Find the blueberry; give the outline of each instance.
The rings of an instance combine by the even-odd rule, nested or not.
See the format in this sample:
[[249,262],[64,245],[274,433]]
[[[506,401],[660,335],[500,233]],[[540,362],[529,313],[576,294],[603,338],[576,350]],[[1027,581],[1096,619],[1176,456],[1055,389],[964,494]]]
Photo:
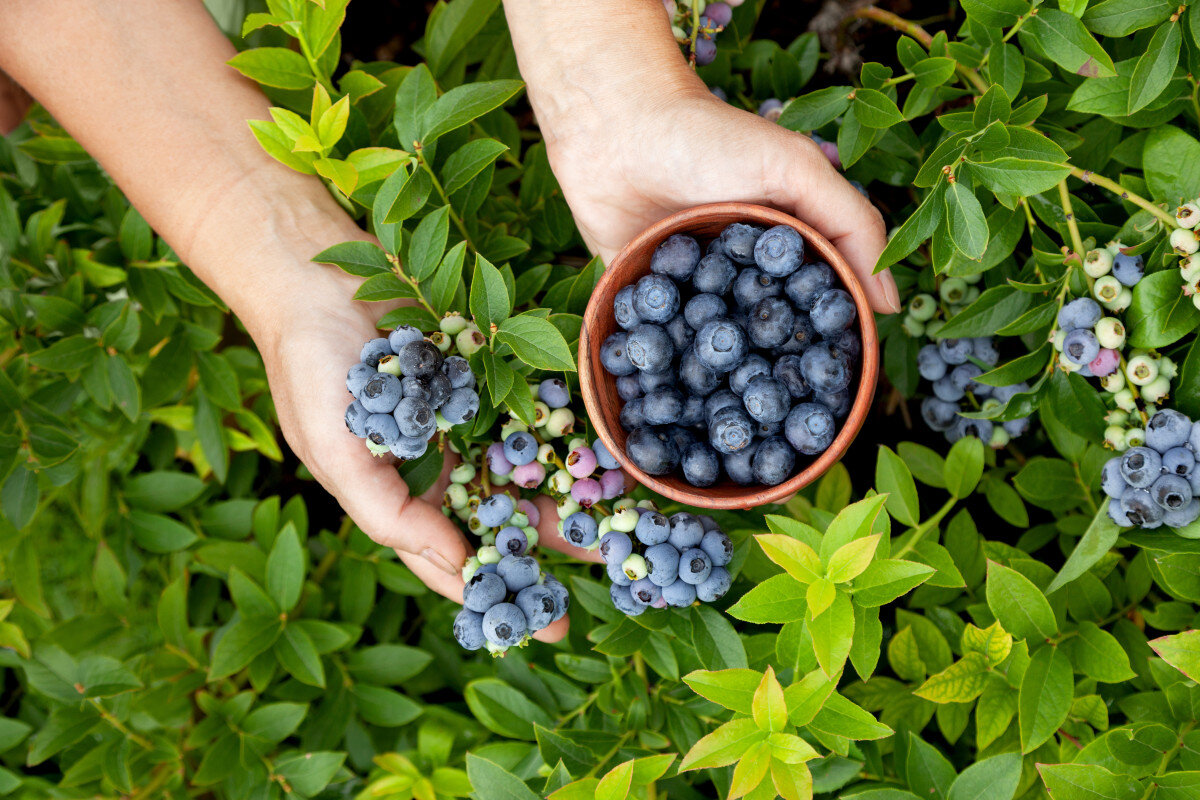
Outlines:
[[525,554],[528,548],[528,539],[524,531],[518,527],[510,525],[503,528],[496,534],[495,545],[502,555],[520,556]]
[[705,414],[704,410],[705,406],[704,399],[693,395],[688,395],[685,400],[682,412],[678,421],[679,425],[691,427],[703,424],[705,420]]
[[[789,336],[776,350],[779,354],[790,355],[802,354],[818,337],[808,314],[802,313],[795,314],[791,332]],[[828,343],[833,344],[832,338]]]
[[606,563],[620,565],[632,552],[632,541],[626,533],[618,531],[610,531],[600,538],[599,553]]
[[783,422],[791,408],[791,395],[783,383],[770,377],[762,376],[752,380],[743,395],[744,407],[751,418],[760,423],[770,424]]
[[409,437],[399,436],[394,444],[390,447],[391,453],[399,459],[408,460],[419,458],[424,455],[428,447],[428,440],[421,437]]
[[752,344],[758,348],[771,349],[781,346],[792,334],[796,319],[796,315],[791,305],[786,300],[776,297],[769,297],[755,305],[748,316],[748,335]]
[[544,581],[543,585],[550,591],[555,601],[556,606],[555,611],[554,621],[556,621],[567,613],[570,603],[569,593],[564,585],[552,574],[546,573],[544,577]]
[[676,550],[682,551],[699,545],[704,535],[704,529],[699,519],[694,515],[688,512],[678,512],[670,517],[671,532],[668,541]]
[[742,399],[731,391],[726,389],[722,389],[707,398],[705,405],[705,425],[711,425],[717,413],[726,408],[742,408]]
[[1030,388],[1026,382],[1022,382],[1002,387],[994,387],[992,394],[993,398],[1006,405],[1014,396],[1021,393],[1028,392]]
[[732,560],[733,552],[733,544],[729,537],[719,529],[711,529],[706,531],[699,547],[707,555],[714,566],[725,566]]
[[423,400],[415,398],[403,398],[396,407],[394,416],[401,435],[411,437],[422,437],[427,438],[432,434],[436,427],[435,413],[430,404]]
[[451,391],[450,396],[442,406],[440,412],[445,420],[452,425],[463,424],[473,419],[478,412],[480,401],[479,395],[472,388],[458,388]]
[[726,473],[733,482],[744,486],[756,483],[753,471],[753,458],[760,444],[759,440],[754,440],[742,451],[726,455],[722,458],[722,465]]
[[708,444],[701,442],[694,442],[682,451],[681,467],[685,481],[693,486],[702,488],[714,485],[720,479],[720,458],[714,449]]
[[830,347],[823,341],[807,349],[801,357],[801,372],[808,385],[815,391],[823,393],[837,392],[848,387],[853,377],[850,360],[839,350]]
[[626,350],[626,345],[628,334],[623,331],[619,331],[612,334],[606,339],[601,348],[600,355],[601,365],[612,375],[617,376],[632,375],[637,369],[630,360]]
[[717,46],[713,39],[698,36],[695,41],[694,52],[696,64],[699,66],[706,66],[715,60],[717,52]]
[[1200,517],[1200,500],[1194,498],[1179,510],[1169,510],[1164,512],[1162,519],[1163,524],[1175,529],[1179,529],[1185,527],[1193,522]]
[[648,427],[638,427],[630,433],[626,442],[626,454],[630,461],[645,473],[652,475],[664,475],[673,471],[679,464],[680,454],[674,443],[667,434],[656,431]]
[[678,421],[682,414],[684,402],[683,395],[673,387],[660,387],[647,393],[644,398],[643,412],[648,424],[655,425],[669,425]]
[[850,295],[842,289],[831,288],[821,293],[816,300],[810,313],[810,319],[817,332],[826,337],[835,335],[849,328],[856,318],[856,307]]
[[679,558],[679,551],[669,543],[664,542],[647,548],[644,555],[647,563],[647,576],[650,581],[659,587],[668,586],[678,578]]
[[753,264],[756,244],[763,231],[760,227],[742,223],[733,223],[725,228],[720,235],[721,244],[724,251],[733,261],[745,265]]
[[780,484],[791,476],[795,463],[795,451],[783,436],[773,436],[762,441],[754,455],[752,462],[752,470],[755,480],[759,483],[772,486]]
[[498,574],[477,571],[467,583],[463,591],[463,603],[466,608],[481,614],[497,603],[503,600],[507,591],[504,581]]
[[922,378],[929,381],[937,381],[946,374],[948,366],[941,356],[937,344],[925,344],[918,352],[917,363],[919,373]]
[[719,531],[721,530],[720,526],[715,519],[708,515],[697,515],[706,533],[712,531]]
[[1112,274],[1122,285],[1131,287],[1138,283],[1144,274],[1144,263],[1141,255],[1128,255],[1124,253],[1118,253],[1113,258]]
[[442,366],[442,372],[450,381],[451,389],[466,388],[473,388],[476,383],[476,378],[467,360],[460,356],[451,356],[444,359]]
[[783,430],[783,421],[768,423],[755,422],[754,431],[757,438],[762,439],[781,434]]
[[852,399],[848,390],[842,390],[838,392],[818,394],[814,396],[814,401],[819,403],[827,407],[836,419],[841,419],[847,416],[851,407]]
[[345,423],[348,431],[359,438],[366,438],[367,434],[365,423],[369,414],[359,401],[355,400],[349,404],[345,413]]
[[348,392],[357,399],[366,383],[377,374],[376,369],[366,363],[359,362],[352,366],[347,374],[346,384]]
[[597,540],[598,526],[595,520],[590,514],[580,511],[570,515],[563,521],[563,538],[570,543],[578,547],[589,547]]
[[951,429],[955,441],[966,436],[974,436],[986,444],[990,441],[995,424],[991,420],[981,419],[976,419],[959,416]]
[[978,395],[990,393],[991,387],[976,383],[974,379],[983,374],[983,370],[978,365],[970,363],[955,366],[949,375],[949,380],[955,389],[963,392],[970,391]]
[[785,284],[784,291],[787,296],[793,303],[797,309],[806,312],[811,311],[818,297],[825,291],[834,286],[835,280],[833,270],[823,262],[815,262],[802,266],[788,278]]
[[403,347],[410,343],[424,340],[424,333],[419,329],[410,325],[401,325],[394,329],[388,336],[388,342],[393,352],[398,354]]
[[691,431],[679,425],[669,425],[662,429],[674,444],[677,450],[681,455],[689,446],[697,441],[696,435]]
[[385,356],[393,355],[394,352],[387,338],[375,338],[365,343],[361,350],[360,357],[360,361],[372,368],[377,367],[380,359]]
[[632,579],[627,576],[622,567],[622,562],[615,561],[606,563],[606,572],[611,582],[616,586],[627,587],[632,583]]
[[1079,328],[1068,332],[1063,341],[1063,354],[1071,362],[1082,366],[1091,362],[1099,355],[1100,349],[1099,342],[1091,329]]
[[1158,477],[1161,471],[1161,457],[1157,451],[1145,446],[1131,447],[1121,457],[1121,474],[1130,485],[1135,488],[1148,488]]
[[533,632],[541,630],[549,625],[554,620],[558,605],[554,595],[545,585],[533,585],[526,588],[517,593],[514,603],[525,618],[529,631]]
[[620,464],[601,439],[597,438],[592,442],[592,449],[596,457],[598,466],[607,470],[618,469]]
[[360,393],[359,400],[365,410],[373,414],[390,414],[400,401],[403,393],[400,379],[393,375],[386,373],[378,373],[363,386]]
[[682,608],[687,608],[695,602],[698,588],[678,578],[676,581],[662,589],[662,596],[671,607]]
[[954,403],[963,398],[965,394],[965,389],[957,384],[953,379],[952,374],[948,374],[942,378],[933,382],[932,387],[935,396],[941,401]]
[[731,577],[726,569],[715,565],[706,579],[695,587],[697,597],[701,602],[712,603],[719,599],[727,593],[731,584]]
[[750,419],[741,408],[725,408],[715,414],[709,428],[709,442],[716,451],[725,454],[730,454],[738,452],[749,446],[754,436],[754,427]]
[[538,386],[538,398],[552,409],[566,407],[570,402],[570,393],[565,381],[556,378],[542,380]]
[[732,293],[736,304],[739,308],[746,309],[752,308],[760,301],[769,297],[776,297],[782,294],[783,287],[780,281],[764,273],[756,268],[744,268],[738,275],[733,284]]
[[729,389],[736,394],[742,395],[751,380],[761,376],[770,376],[772,372],[771,364],[762,356],[757,354],[751,354],[729,374]]
[[681,553],[679,564],[679,578],[685,582],[694,585],[700,585],[710,576],[713,566],[711,558],[704,550],[697,548],[692,548]]
[[373,444],[390,448],[398,441],[401,435],[395,420],[390,414],[376,413],[367,416],[363,422],[364,438]]
[[635,369],[634,374],[617,377],[616,384],[618,395],[623,401],[628,401],[642,396],[643,391],[640,382],[640,373]]
[[440,408],[448,399],[453,389],[448,377],[440,371],[429,377],[427,382],[428,390],[428,397],[427,402],[435,410]]
[[1103,312],[1099,304],[1091,298],[1087,297],[1077,298],[1066,304],[1060,310],[1057,317],[1057,326],[1067,332],[1079,329],[1092,329],[1101,319]]
[[623,329],[630,330],[643,322],[634,309],[633,302],[634,287],[631,283],[618,291],[614,299],[614,316],[618,325]]
[[620,423],[625,430],[629,431],[646,426],[647,423],[644,411],[644,398],[638,397],[625,403],[619,414],[619,419]]
[[473,651],[481,649],[486,642],[483,627],[483,614],[463,607],[456,616],[453,625],[453,635],[462,648]]
[[853,329],[847,329],[841,333],[830,337],[825,337],[831,346],[840,350],[848,357],[853,360],[858,359],[861,355],[862,349],[860,335]]
[[515,508],[513,500],[508,494],[495,494],[482,499],[475,513],[480,523],[489,528],[498,528],[505,525],[513,515]]
[[405,376],[422,378],[427,379],[439,371],[444,360],[442,353],[430,342],[423,340],[406,343],[397,354],[401,371]]
[[701,251],[698,242],[691,237],[681,234],[674,234],[658,245],[651,258],[650,268],[653,273],[666,276],[680,282],[685,282],[691,278],[701,258]]
[[1120,502],[1121,510],[1125,516],[1133,525],[1148,528],[1157,527],[1161,522],[1164,509],[1155,502],[1150,492],[1143,488],[1135,488],[1125,493]]
[[718,294],[702,293],[694,296],[684,305],[683,315],[688,325],[696,331],[700,330],[707,322],[724,317],[727,312],[727,307],[725,302]]
[[689,394],[696,396],[703,397],[712,393],[721,384],[721,375],[708,368],[696,355],[695,346],[684,352],[680,361],[679,372],[680,382]]
[[946,363],[952,365],[958,365],[966,363],[972,352],[972,344],[969,338],[948,338],[940,340],[937,344],[939,353]]
[[500,603],[488,609],[483,616],[483,627],[484,633],[489,642],[498,647],[510,647],[519,644],[525,637],[527,630],[527,624],[524,615],[516,605],[509,603]]
[[1121,528],[1132,527],[1134,523],[1127,517],[1122,509],[1122,504],[1117,501],[1111,501],[1108,505],[1108,514],[1111,520]]
[[975,358],[982,362],[988,367],[993,367],[999,362],[999,353],[995,346],[994,339],[988,335],[983,337],[976,337],[972,339],[972,349]]
[[1172,409],[1163,409],[1155,413],[1146,426],[1145,445],[1161,453],[1187,443],[1192,429],[1192,424],[1186,415]]
[[628,616],[637,616],[643,613],[647,606],[634,600],[632,595],[628,586],[623,586],[613,583],[610,587],[610,597],[615,608]]
[[707,323],[698,331],[694,347],[697,358],[705,366],[718,373],[726,373],[736,367],[747,356],[749,345],[745,331],[737,324],[729,320],[715,320]]
[[814,455],[824,452],[832,443],[836,433],[836,424],[830,411],[822,405],[812,402],[799,404],[792,409],[785,421],[785,435],[788,441],[797,452],[807,455]]
[[671,340],[676,352],[681,353],[691,346],[694,341],[695,335],[694,329],[688,325],[682,314],[677,314],[663,326]]
[[670,523],[667,517],[658,511],[649,511],[640,515],[634,531],[636,538],[643,544],[649,546],[661,544],[667,541],[671,531]]
[[529,556],[503,556],[497,566],[497,573],[504,582],[509,592],[517,592],[538,582],[540,571],[536,560]]
[[1127,484],[1121,472],[1121,457],[1113,457],[1106,462],[1101,472],[1101,490],[1109,497],[1115,500],[1119,500],[1128,488]]
[[1172,511],[1182,510],[1192,499],[1190,484],[1186,478],[1171,474],[1164,474],[1157,478],[1150,488],[1150,492],[1155,502],[1165,510]]
[[678,312],[680,305],[680,296],[676,284],[668,277],[652,274],[644,276],[636,283],[633,295],[633,307],[638,316],[643,322],[654,323],[665,323]]
[[755,245],[754,254],[754,261],[763,271],[774,277],[781,278],[789,276],[801,267],[805,252],[805,242],[798,232],[789,226],[779,225],[768,230],[759,237]]
[[647,578],[643,578],[632,582],[630,588],[630,592],[635,602],[644,606],[650,606],[657,602],[661,597],[661,587],[657,585]]
[[1195,466],[1195,456],[1192,450],[1185,446],[1180,446],[1169,449],[1163,454],[1162,465],[1165,472],[1186,477],[1191,474]]
[[921,414],[927,426],[934,431],[942,432],[948,430],[955,422],[959,409],[956,403],[939,399],[935,397],[927,397],[921,402]]
[[429,401],[431,397],[431,392],[429,382],[423,379],[414,377],[405,377],[400,379],[401,381],[402,392],[404,397],[420,399]]
[[786,387],[793,399],[799,399],[811,394],[811,389],[803,376],[801,356],[793,354],[782,355],[777,359],[772,369],[772,376]]
[[1002,425],[1004,429],[1012,438],[1016,438],[1022,436],[1027,432],[1029,425],[1029,417],[1022,417],[1016,419],[1004,421]]
[[692,285],[696,292],[723,295],[729,291],[737,275],[737,268],[729,258],[722,253],[713,252],[701,259],[692,277]]
[[653,324],[641,324],[628,334],[625,347],[628,360],[638,370],[659,373],[669,368],[674,352],[674,345],[663,327]]
[[535,460],[539,447],[538,443],[532,434],[524,431],[516,431],[508,435],[504,442],[504,453],[507,460],[515,466],[521,466]]

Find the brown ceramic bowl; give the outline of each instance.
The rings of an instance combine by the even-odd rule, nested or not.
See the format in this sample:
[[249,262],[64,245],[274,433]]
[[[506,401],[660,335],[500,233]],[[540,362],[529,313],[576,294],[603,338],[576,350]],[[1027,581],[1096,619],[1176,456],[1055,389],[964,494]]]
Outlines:
[[[696,507],[711,509],[747,509],[783,500],[810,483],[840,459],[860,429],[873,399],[879,363],[878,339],[872,311],[859,280],[832,244],[810,227],[784,212],[753,204],[729,202],[699,206],[674,214],[655,224],[630,241],[603,273],[590,299],[583,318],[579,351],[579,371],[583,398],[591,420],[601,440],[628,473],[641,484],[666,497]],[[618,421],[622,402],[617,393],[615,379],[604,370],[600,361],[600,347],[607,337],[618,330],[612,304],[617,291],[649,273],[651,256],[658,244],[675,233],[689,234],[705,244],[733,222],[753,223],[766,227],[790,225],[803,235],[808,248],[832,267],[857,305],[857,322],[862,341],[862,354],[852,407],[829,449],[810,462],[799,461],[801,471],[777,486],[754,485],[742,486],[727,480],[708,488],[691,487],[680,475],[652,476],[639,469],[625,455],[626,433]]]

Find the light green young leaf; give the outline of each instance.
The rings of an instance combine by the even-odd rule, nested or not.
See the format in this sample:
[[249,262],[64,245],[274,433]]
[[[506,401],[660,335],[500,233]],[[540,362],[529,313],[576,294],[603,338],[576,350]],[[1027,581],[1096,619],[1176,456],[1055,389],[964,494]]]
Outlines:
[[575,372],[576,366],[569,347],[561,332],[550,321],[530,313],[511,317],[500,323],[496,338],[511,347],[518,358],[536,369]]
[[753,719],[760,729],[775,732],[782,730],[788,721],[788,709],[783,690],[775,675],[773,667],[768,666],[766,671],[754,693],[751,707]]
[[832,583],[843,583],[857,577],[863,573],[872,562],[882,534],[874,534],[863,538],[854,540],[842,546],[830,557],[826,575]]
[[1162,659],[1192,680],[1200,682],[1200,630],[1189,630],[1184,632],[1151,640],[1149,644]]

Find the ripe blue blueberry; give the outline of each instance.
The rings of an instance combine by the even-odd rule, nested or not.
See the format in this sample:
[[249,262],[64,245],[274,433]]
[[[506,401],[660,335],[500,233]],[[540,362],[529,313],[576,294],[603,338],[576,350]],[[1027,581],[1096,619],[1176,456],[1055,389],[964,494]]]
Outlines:
[[1087,365],[1099,355],[1100,347],[1098,340],[1091,329],[1078,328],[1067,333],[1063,341],[1063,354],[1071,362],[1080,365]]
[[644,276],[636,283],[633,295],[633,307],[639,318],[645,322],[654,323],[665,323],[678,312],[680,305],[680,296],[676,284],[668,277],[652,274]]
[[[777,353],[787,355],[796,355],[801,354],[818,339],[818,335],[807,313],[796,313],[794,319],[791,334],[776,350]],[[826,342],[832,347],[835,343],[835,339],[830,339]]]
[[672,369],[668,369],[661,372],[638,372],[638,379],[643,395],[659,388],[674,386],[676,382]]
[[680,282],[685,282],[691,278],[701,258],[700,245],[691,237],[681,234],[674,234],[658,245],[651,258],[651,269],[653,273],[666,276]]
[[570,393],[565,382],[557,377],[542,380],[538,386],[538,398],[552,409],[566,407],[570,402]]
[[948,366],[941,356],[937,344],[925,344],[918,352],[917,363],[919,373],[922,378],[929,381],[935,381],[945,376]]
[[833,288],[823,291],[815,301],[810,314],[810,319],[817,332],[826,337],[833,336],[849,328],[856,317],[856,308],[850,295],[845,290]]
[[647,565],[647,578],[658,587],[668,586],[678,578],[679,558],[679,551],[669,543],[665,542],[647,547],[644,555]]
[[727,308],[725,301],[719,295],[708,293],[699,293],[690,298],[684,306],[683,315],[688,325],[695,330],[700,330],[707,322],[726,316]]
[[992,397],[1002,403],[1006,404],[1016,395],[1024,392],[1028,392],[1030,387],[1026,382],[1022,382],[1002,387],[993,387]]
[[712,63],[715,60],[717,52],[717,44],[711,39],[698,36],[695,41],[694,53],[697,66],[705,66]]
[[599,553],[606,563],[620,565],[632,552],[632,541],[626,533],[619,531],[610,531],[600,538]]
[[503,556],[497,565],[497,574],[504,582],[509,592],[517,592],[538,582],[540,571],[536,560],[529,556]]
[[786,418],[784,432],[788,441],[797,452],[807,455],[814,455],[824,452],[832,443],[836,433],[836,426],[833,416],[825,406],[809,402],[796,405]]
[[1172,409],[1163,409],[1155,413],[1146,426],[1145,442],[1146,446],[1163,453],[1172,448],[1181,446],[1187,443],[1192,429],[1192,424],[1186,415]]
[[718,453],[731,454],[743,450],[750,445],[754,434],[753,426],[749,418],[742,409],[734,407],[721,409],[715,414],[709,427],[709,443]]
[[419,458],[424,455],[428,447],[428,440],[421,437],[408,437],[400,436],[397,440],[390,448],[392,454],[398,458],[404,460],[411,460]]
[[687,608],[695,602],[697,594],[696,587],[682,580],[677,579],[676,581],[662,589],[662,596],[671,607],[682,608]]
[[988,367],[993,367],[999,362],[999,354],[996,348],[993,337],[986,336],[972,338],[972,348],[974,357]]
[[742,408],[742,402],[741,398],[728,389],[721,389],[707,398],[705,402],[705,424],[710,425],[718,412],[725,408]]
[[601,364],[612,376],[623,376],[633,374],[637,369],[630,360],[626,348],[628,334],[623,331],[617,331],[606,338],[601,348],[600,355]]
[[659,512],[655,511],[647,511],[641,514],[634,530],[635,537],[643,544],[647,546],[657,545],[666,542],[669,537],[671,528],[668,518]]
[[526,588],[517,593],[514,603],[524,616],[529,631],[534,632],[544,629],[554,620],[558,605],[554,595],[547,586],[539,585],[533,585]]
[[1137,284],[1144,275],[1144,262],[1141,255],[1128,255],[1124,253],[1119,253],[1113,257],[1112,275],[1123,285],[1131,287]]
[[727,535],[717,528],[706,531],[699,548],[707,555],[714,566],[725,566],[732,560],[733,552],[733,544]]
[[827,407],[836,419],[843,419],[849,412],[852,401],[849,391],[844,389],[838,392],[817,394],[813,397],[815,401]]
[[354,400],[347,408],[345,415],[345,423],[347,428],[351,433],[359,438],[366,438],[367,434],[365,423],[369,414],[358,400]]
[[707,323],[698,331],[694,347],[697,358],[705,366],[718,373],[726,373],[736,367],[747,356],[749,345],[745,331],[737,324],[729,320],[715,320]]
[[536,458],[539,446],[537,441],[532,434],[524,431],[516,431],[508,435],[504,442],[504,453],[507,460],[515,466],[521,466],[530,463]]
[[1143,488],[1137,488],[1129,491],[1124,494],[1120,502],[1122,512],[1131,524],[1145,528],[1155,528],[1161,525],[1162,518],[1164,511],[1154,500],[1150,492]]
[[435,409],[439,409],[448,399],[453,389],[449,379],[446,375],[439,371],[427,379],[428,391],[428,398],[427,402]]
[[503,528],[496,534],[495,545],[502,555],[520,556],[525,554],[528,548],[528,538],[521,528],[511,525]]
[[627,587],[632,583],[632,579],[623,570],[622,562],[613,561],[606,563],[606,572],[610,580],[614,585],[619,586]]
[[682,314],[677,314],[663,326],[674,345],[675,352],[681,353],[691,346],[695,337],[695,331],[687,323]]
[[779,347],[791,337],[796,323],[796,315],[790,303],[780,297],[770,297],[761,301],[753,307],[748,316],[747,332],[753,346],[765,349],[771,349]]
[[439,410],[445,420],[452,425],[463,424],[473,419],[478,412],[480,401],[479,396],[472,388],[456,388],[451,392],[449,397]]
[[682,551],[699,545],[704,535],[704,529],[699,519],[694,515],[688,512],[678,512],[670,517],[671,532],[668,541],[677,550]]
[[1200,517],[1200,499],[1193,498],[1192,500],[1180,509],[1165,511],[1162,520],[1163,524],[1175,529],[1183,528],[1189,525]]
[[829,347],[827,343],[821,342],[807,349],[801,356],[801,369],[804,379],[814,391],[824,393],[836,392],[848,387],[853,377],[851,360],[839,350]]
[[731,577],[726,569],[715,565],[706,579],[695,587],[697,597],[701,602],[712,603],[719,599],[727,593],[731,584]]
[[513,500],[508,494],[494,494],[482,499],[475,513],[481,524],[489,528],[498,528],[506,524],[513,515],[515,508]]
[[651,606],[661,598],[661,587],[652,582],[649,578],[643,578],[632,582],[630,588],[630,592],[635,602],[644,606]]
[[781,282],[756,268],[743,268],[734,281],[732,291],[735,303],[740,309],[748,309],[753,307],[759,302],[769,297],[776,297],[782,294],[783,286]]
[[381,357],[394,354],[387,338],[375,338],[365,343],[361,350],[360,357],[360,361],[372,368],[377,367]]
[[1162,465],[1165,472],[1186,477],[1191,474],[1195,466],[1195,456],[1192,450],[1186,446],[1179,446],[1168,449],[1163,455]]
[[760,444],[760,440],[754,440],[744,449],[735,453],[724,455],[722,461],[722,465],[726,473],[733,482],[739,485],[750,485],[755,483],[752,464],[754,456]]
[[714,392],[721,383],[721,375],[708,367],[699,359],[694,345],[682,354],[679,370],[680,381],[689,394],[703,398]]
[[694,585],[698,585],[704,582],[711,573],[713,565],[711,558],[703,549],[693,548],[680,553],[679,570],[679,578],[685,582]]
[[366,383],[377,374],[376,369],[368,364],[358,362],[349,369],[346,381],[347,390],[357,399]]
[[610,597],[615,608],[628,616],[637,616],[643,613],[648,606],[634,600],[628,585],[619,585],[614,582],[610,587]]
[[449,381],[451,390],[462,388],[474,388],[477,380],[467,360],[460,356],[451,356],[444,359],[441,370]]
[[653,425],[671,425],[678,421],[682,416],[684,401],[683,395],[675,388],[670,386],[657,388],[647,393],[643,399],[643,413],[648,424]]
[[740,264],[747,265],[754,263],[754,254],[756,243],[764,231],[761,227],[742,223],[733,223],[725,228],[720,235],[721,244],[724,251],[732,260]]
[[736,394],[742,395],[751,380],[761,376],[770,376],[772,372],[771,364],[761,355],[752,353],[729,374],[729,389]]
[[422,340],[406,344],[397,354],[402,373],[406,376],[428,379],[439,371],[445,358],[437,347],[430,342]]
[[644,427],[648,425],[644,412],[644,397],[637,397],[626,402],[619,412],[619,420],[623,428],[627,431],[632,431],[635,429]]
[[803,375],[801,356],[793,354],[782,355],[777,359],[772,369],[772,377],[781,382],[788,390],[793,399],[799,399],[809,395],[812,391]]
[[619,290],[614,299],[614,314],[617,324],[625,330],[631,330],[643,321],[634,309],[633,303],[634,287],[631,283]]
[[685,400],[683,410],[678,421],[679,425],[691,427],[703,424],[705,420],[705,414],[704,410],[705,406],[704,399],[693,395],[688,395]]
[[952,374],[948,374],[942,378],[933,382],[932,386],[935,397],[940,400],[953,403],[963,398],[965,394],[965,389],[956,384],[952,378]]
[[1183,509],[1192,499],[1190,484],[1186,478],[1171,474],[1163,474],[1157,478],[1150,488],[1151,495],[1156,503],[1166,511],[1177,511]]
[[643,323],[628,334],[625,347],[628,359],[633,366],[639,370],[659,373],[669,368],[674,352],[674,345],[664,328],[660,325]]
[[598,466],[607,470],[620,468],[620,464],[617,459],[613,456],[601,439],[597,438],[592,442],[592,449],[596,457]]
[[648,427],[640,427],[631,431],[626,441],[626,455],[632,463],[644,472],[651,475],[665,475],[673,471],[679,465],[680,455],[677,447],[668,435]]
[[554,619],[551,621],[556,621],[567,613],[570,603],[569,594],[566,588],[554,575],[547,573],[544,577],[544,585],[551,593],[555,601],[556,606]]
[[388,335],[388,343],[394,353],[398,353],[403,347],[412,342],[421,341],[425,338],[422,331],[414,326],[408,325],[400,325]]
[[753,379],[747,387],[742,397],[744,407],[751,418],[758,422],[768,424],[781,422],[786,418],[791,407],[791,394],[782,382],[766,376],[761,376]]
[[973,352],[972,343],[969,338],[948,338],[939,340],[937,344],[939,353],[944,361],[950,365],[959,365],[965,363]]
[[377,413],[368,415],[363,423],[364,437],[373,444],[390,448],[400,439],[400,433],[395,420],[390,414]]
[[991,420],[981,419],[975,419],[959,416],[947,434],[949,440],[953,442],[966,436],[974,436],[986,443],[990,441],[995,424]]
[[1002,425],[1005,431],[1013,438],[1017,438],[1024,435],[1027,431],[1029,426],[1029,417],[1023,417],[1015,419],[1004,421]]
[[768,230],[759,237],[756,243],[754,253],[754,261],[763,271],[774,277],[781,278],[789,276],[800,268],[803,262],[805,251],[805,242],[798,232],[789,226],[779,225]]
[[435,411],[427,401],[414,398],[402,398],[393,413],[401,435],[411,437],[423,437],[428,438],[434,431],[436,427]]
[[1106,462],[1101,472],[1101,489],[1106,495],[1114,500],[1119,500],[1129,488],[1121,472],[1121,457],[1113,457]]
[[949,374],[949,380],[956,389],[963,392],[969,391],[981,396],[989,394],[992,388],[978,383],[973,380],[983,374],[983,370],[978,365],[971,363],[956,366]]
[[767,423],[756,422],[754,430],[757,438],[762,439],[781,434],[783,430],[783,421]]
[[921,403],[921,414],[927,426],[934,431],[943,432],[949,429],[954,423],[958,414],[958,405],[951,401],[947,401],[934,397],[927,397]]
[[862,349],[860,335],[852,328],[846,330],[841,333],[827,338],[831,346],[842,351],[848,357],[852,359],[857,359],[861,355]]
[[494,605],[502,601],[506,595],[507,591],[505,584],[498,574],[477,571],[467,583],[463,591],[463,603],[466,608],[481,614]]
[[719,252],[712,252],[701,259],[692,277],[692,285],[697,293],[710,293],[720,296],[726,294],[730,289],[737,275],[737,268],[727,256]]
[[1122,503],[1115,500],[1108,503],[1108,515],[1113,522],[1120,527],[1124,528],[1133,526],[1133,522],[1129,520],[1122,509]]
[[615,382],[619,398],[624,401],[628,401],[642,396],[643,391],[640,384],[640,373],[635,369],[633,374],[617,377]]
[[682,451],[681,466],[684,479],[692,486],[703,488],[714,485],[720,478],[720,458],[714,449],[708,444],[701,442],[694,442]]
[[756,482],[772,486],[780,484],[791,476],[795,463],[795,451],[783,436],[774,436],[762,440],[752,460],[752,472]]
[[414,377],[405,377],[400,379],[402,391],[404,397],[421,399],[427,401],[431,399],[431,391],[429,382],[423,379]]
[[567,517],[563,524],[563,538],[570,543],[578,547],[589,547],[597,540],[598,526],[594,518],[586,512],[579,511]]
[[453,625],[453,635],[460,646],[467,650],[473,651],[481,649],[486,642],[483,627],[483,614],[463,607],[456,616]]
[[494,645],[498,647],[510,647],[519,644],[524,638],[527,632],[527,625],[524,615],[516,605],[509,603],[500,603],[488,609],[483,616],[483,626],[485,637]]
[[802,266],[786,280],[784,292],[798,310],[807,312],[811,311],[818,297],[826,290],[833,287],[835,283],[834,273],[830,267],[823,262],[815,262]]
[[1060,309],[1057,319],[1058,327],[1065,331],[1071,331],[1082,328],[1091,329],[1100,321],[1103,311],[1098,303],[1090,297],[1077,298],[1066,304]]
[[400,379],[393,375],[386,373],[378,373],[363,386],[358,398],[365,410],[373,414],[390,414],[401,400],[402,390]]

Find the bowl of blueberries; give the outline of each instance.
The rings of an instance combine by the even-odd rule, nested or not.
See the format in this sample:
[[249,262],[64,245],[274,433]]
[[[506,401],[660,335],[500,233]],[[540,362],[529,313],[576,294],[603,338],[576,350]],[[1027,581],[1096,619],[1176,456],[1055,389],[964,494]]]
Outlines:
[[874,395],[879,361],[877,332],[867,297],[851,269],[832,244],[807,225],[781,211],[747,203],[718,203],[691,208],[658,222],[631,241],[609,265],[588,302],[580,335],[579,372],[584,403],[601,441],[635,479],[663,496],[704,509],[745,509],[783,500],[818,477],[841,457],[861,427]]

